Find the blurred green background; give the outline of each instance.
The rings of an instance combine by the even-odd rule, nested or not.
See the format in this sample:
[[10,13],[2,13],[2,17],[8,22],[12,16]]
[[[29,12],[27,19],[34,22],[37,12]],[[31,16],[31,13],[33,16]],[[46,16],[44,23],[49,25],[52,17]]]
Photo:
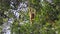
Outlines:
[[[3,29],[3,24],[7,22],[9,18],[13,18],[14,20],[10,27],[11,33],[12,34],[60,34],[60,0],[4,0],[0,0],[0,33],[3,34],[1,33]],[[14,9],[17,9],[19,5],[20,1],[21,2],[25,3],[23,2],[27,1],[27,3],[28,11],[24,12],[25,11],[19,11],[19,16],[20,16],[18,20],[10,10],[12,9],[13,11],[13,8],[10,6],[11,2],[12,1],[15,3],[12,5],[16,7]],[[34,21],[33,20],[32,24],[30,24],[30,20],[29,11],[30,8],[33,8],[30,10],[35,10],[35,14]],[[8,13],[7,14],[7,12],[8,12]],[[7,17],[7,15],[8,15],[8,16]]]

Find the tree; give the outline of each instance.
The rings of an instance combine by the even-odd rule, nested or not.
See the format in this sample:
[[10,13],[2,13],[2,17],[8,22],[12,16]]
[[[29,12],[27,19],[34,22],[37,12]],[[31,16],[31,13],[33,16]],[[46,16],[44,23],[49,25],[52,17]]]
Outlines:
[[[5,22],[8,22],[10,18],[13,18],[13,23],[11,25],[10,29],[11,29],[11,34],[15,33],[14,34],[60,34],[60,0],[0,0],[0,26],[2,26]],[[28,7],[28,11],[25,12],[25,11],[20,11],[21,8],[19,6],[20,6],[20,3],[24,4],[25,3],[25,4],[28,4],[27,8]],[[19,15],[18,15],[19,17],[18,19],[16,18],[17,12]],[[1,30],[0,32],[2,31],[2,27],[0,27],[0,30]],[[32,18],[32,16],[34,17]],[[32,22],[32,24],[30,24]],[[25,1],[27,1],[25,2]],[[22,9],[24,9],[22,8]],[[29,9],[31,9],[29,10]],[[29,15],[30,14],[30,16]],[[27,3],[26,2],[27,2]],[[23,6],[23,5],[22,5]],[[25,7],[24,7],[25,8]],[[29,12],[30,12],[30,13]],[[16,14],[15,13],[16,13]]]

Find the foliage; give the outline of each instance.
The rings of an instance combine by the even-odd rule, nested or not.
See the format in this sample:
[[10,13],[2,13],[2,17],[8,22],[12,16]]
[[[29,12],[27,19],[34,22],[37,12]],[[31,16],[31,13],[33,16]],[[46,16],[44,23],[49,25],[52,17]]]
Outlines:
[[[43,1],[37,0],[28,0],[28,7],[32,7],[32,11],[34,8],[36,11],[36,13],[34,14],[36,14],[34,19],[33,24],[30,24],[29,14],[28,13],[29,11],[24,12],[22,11],[19,12],[20,16],[19,20],[16,19],[12,12],[9,11],[11,9],[10,4],[10,0],[3,0],[1,1],[0,2],[0,26],[4,23],[2,22],[7,22],[8,20],[8,18],[10,18],[14,17],[14,21],[11,26],[11,34],[15,33],[16,34],[60,34],[60,0],[53,0],[53,3],[49,3],[48,1],[44,1],[44,0]],[[19,5],[16,5],[21,1],[22,2],[24,0],[19,0],[15,3],[17,3],[15,6],[17,7]],[[8,17],[6,13],[5,15],[4,13],[6,12],[7,13],[8,12]],[[28,22],[26,22],[27,19]],[[3,17],[6,16],[7,16],[7,17]],[[19,24],[22,23],[24,24]],[[2,15],[2,16],[1,17],[1,15]],[[25,21],[25,22],[24,23],[24,21]],[[1,27],[0,29],[1,30]],[[0,31],[0,32],[1,32],[2,31]],[[19,1],[19,2],[18,2],[18,1]]]

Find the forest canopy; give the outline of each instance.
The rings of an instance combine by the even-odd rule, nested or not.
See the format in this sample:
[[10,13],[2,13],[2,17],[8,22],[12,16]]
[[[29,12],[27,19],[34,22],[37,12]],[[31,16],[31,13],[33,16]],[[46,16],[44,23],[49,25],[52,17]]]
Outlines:
[[8,34],[60,34],[60,0],[0,0],[0,34],[5,34],[3,33]]

